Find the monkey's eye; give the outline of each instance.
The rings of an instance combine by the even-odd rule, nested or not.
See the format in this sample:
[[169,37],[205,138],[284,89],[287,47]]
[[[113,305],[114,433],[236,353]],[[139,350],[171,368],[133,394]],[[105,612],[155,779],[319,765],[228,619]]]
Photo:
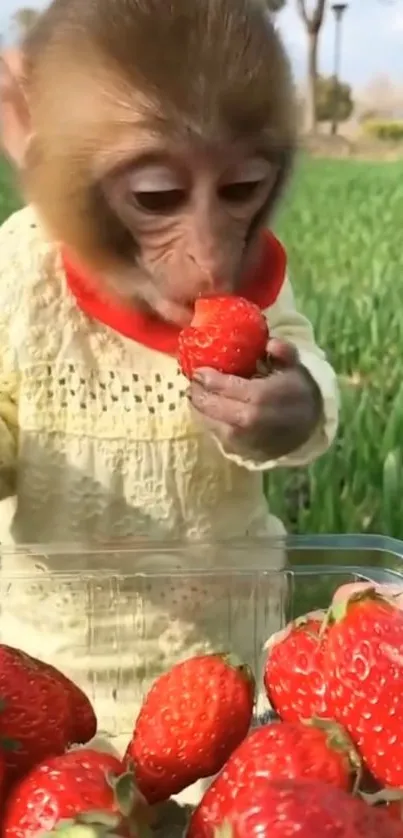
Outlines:
[[255,181],[242,181],[224,185],[219,188],[218,193],[220,198],[229,203],[245,203],[251,200],[263,182],[260,179]]
[[187,195],[185,190],[178,188],[156,191],[136,191],[132,193],[135,202],[139,209],[143,210],[150,213],[162,214],[176,211],[182,207],[186,200]]

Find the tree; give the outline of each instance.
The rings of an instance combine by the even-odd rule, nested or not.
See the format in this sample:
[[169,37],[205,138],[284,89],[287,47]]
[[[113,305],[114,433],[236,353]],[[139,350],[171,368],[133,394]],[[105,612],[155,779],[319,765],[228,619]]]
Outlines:
[[351,115],[354,108],[354,104],[351,87],[348,83],[344,83],[339,80],[336,84],[334,76],[317,76],[316,84],[317,108],[317,118],[319,122],[327,122],[332,120],[336,112],[338,122],[346,121]]
[[401,119],[403,116],[403,86],[385,74],[374,76],[367,84],[364,88],[358,91],[356,105],[357,114],[360,119]]
[[37,9],[29,7],[22,7],[15,12],[12,19],[13,25],[17,28],[19,40],[23,40],[28,33],[35,24],[39,17],[40,13]]
[[319,35],[323,23],[326,3],[326,0],[315,0],[315,4],[311,12],[308,11],[307,4],[307,0],[296,0],[298,10],[307,32],[308,40],[308,67],[307,80],[306,103],[306,118],[308,130],[312,133],[316,133],[317,127],[317,81],[318,51]]

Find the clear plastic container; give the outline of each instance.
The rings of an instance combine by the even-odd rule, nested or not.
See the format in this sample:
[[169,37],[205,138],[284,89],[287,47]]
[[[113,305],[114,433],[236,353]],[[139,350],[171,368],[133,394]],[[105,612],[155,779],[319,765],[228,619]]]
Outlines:
[[[314,536],[278,540],[256,539],[216,544],[169,545],[144,543],[99,549],[33,546],[1,550],[1,601],[0,640],[20,648],[59,667],[83,687],[95,703],[100,730],[107,732],[121,751],[127,744],[142,698],[154,679],[174,662],[199,652],[224,649],[236,652],[253,666],[258,676],[263,662],[262,648],[266,638],[290,619],[318,607],[327,607],[337,586],[349,581],[374,580],[378,583],[403,583],[403,543],[388,538],[367,536]],[[259,713],[265,707],[258,703]]]

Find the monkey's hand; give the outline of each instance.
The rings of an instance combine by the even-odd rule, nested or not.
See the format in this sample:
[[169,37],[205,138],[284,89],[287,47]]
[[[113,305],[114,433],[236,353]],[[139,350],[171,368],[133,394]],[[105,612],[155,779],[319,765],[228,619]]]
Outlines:
[[212,369],[201,369],[196,372],[191,383],[190,392],[190,402],[226,450],[242,453],[253,452],[261,459],[276,460],[293,452],[308,442],[322,418],[323,408],[321,393],[316,383],[305,368],[300,364],[297,349],[290,344],[276,339],[270,341],[267,348],[270,372],[264,377],[247,380],[233,376],[223,375]]

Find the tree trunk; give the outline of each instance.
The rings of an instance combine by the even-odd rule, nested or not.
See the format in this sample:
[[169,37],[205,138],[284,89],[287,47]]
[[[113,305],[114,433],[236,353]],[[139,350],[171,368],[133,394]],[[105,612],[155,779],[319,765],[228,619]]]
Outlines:
[[315,134],[317,130],[317,118],[316,114],[317,92],[316,88],[317,84],[317,66],[319,34],[323,23],[326,4],[326,0],[315,0],[312,11],[308,13],[307,0],[296,0],[297,5],[297,9],[306,29],[308,40],[308,66],[306,100],[306,127],[308,132]]
[[307,81],[306,104],[306,123],[307,131],[312,134],[316,134],[317,130],[317,69],[318,47],[318,38],[319,32],[310,30],[308,33],[308,72]]

